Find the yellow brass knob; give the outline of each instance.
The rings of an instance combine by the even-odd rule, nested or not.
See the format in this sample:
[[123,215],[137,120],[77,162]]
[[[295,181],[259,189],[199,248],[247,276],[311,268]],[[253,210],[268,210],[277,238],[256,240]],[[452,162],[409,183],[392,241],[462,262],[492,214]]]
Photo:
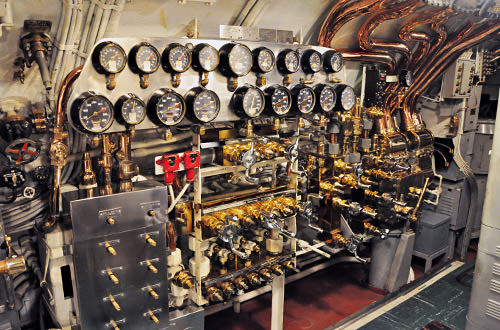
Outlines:
[[154,247],[156,247],[157,244],[155,240],[148,234],[145,235],[146,242],[150,245]]
[[149,270],[156,274],[158,273],[158,269],[151,263],[152,262],[148,260],[147,262],[146,260],[146,264]]
[[148,290],[149,294],[156,300],[159,299],[159,295],[149,286],[148,285]]
[[159,324],[159,320],[151,310],[148,310],[147,313],[151,320],[155,322],[157,324]]
[[114,284],[118,284],[119,282],[118,278],[117,278],[111,270],[107,270],[107,273],[109,278]]
[[116,310],[119,311],[121,310],[121,308],[113,296],[113,295],[109,294],[111,295],[108,296],[111,303]]
[[112,247],[110,243],[106,242],[105,245],[106,248],[108,252],[109,253],[114,256],[118,255],[117,254],[116,250]]
[[113,328],[113,330],[120,330],[120,329],[117,324],[114,320],[110,320],[110,323]]
[[114,225],[116,221],[115,220],[115,219],[111,217],[107,217],[106,222],[111,225]]

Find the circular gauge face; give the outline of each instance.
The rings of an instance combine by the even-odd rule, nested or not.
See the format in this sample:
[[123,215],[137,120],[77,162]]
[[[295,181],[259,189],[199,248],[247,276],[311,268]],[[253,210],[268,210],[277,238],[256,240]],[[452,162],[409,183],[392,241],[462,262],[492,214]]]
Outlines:
[[182,97],[178,94],[174,92],[169,91],[162,95],[159,99],[156,106],[156,114],[158,119],[164,124],[168,126],[175,125],[179,123],[184,118],[185,114],[185,103]]
[[215,92],[208,90],[204,90],[195,96],[193,105],[193,109],[195,117],[199,120],[203,122],[209,122],[213,120],[217,117],[220,107],[220,102],[218,97]]
[[271,106],[274,112],[279,115],[283,115],[289,112],[291,105],[291,95],[289,91],[284,87],[277,87],[272,94],[271,99]]
[[120,109],[123,120],[129,125],[136,125],[140,123],[144,120],[146,113],[146,107],[143,101],[136,97],[131,97],[124,101]]
[[252,87],[247,90],[243,97],[242,104],[243,109],[246,115],[250,117],[255,117],[259,116],[262,112],[265,104],[263,92],[259,88]]
[[151,73],[155,72],[158,68],[160,63],[160,56],[157,50],[153,46],[149,45],[144,45],[139,47],[135,56],[136,65],[138,69],[144,73]]
[[199,51],[198,56],[198,60],[203,70],[208,72],[212,71],[216,69],[219,63],[219,55],[217,50],[213,47],[209,45],[204,45],[202,49]]
[[342,108],[346,111],[347,111],[353,108],[355,104],[356,100],[356,96],[354,91],[352,87],[348,86],[347,85],[341,93],[340,100],[340,101]]
[[318,52],[314,51],[309,57],[309,60],[308,58],[310,69],[314,72],[319,72],[321,69],[322,65],[322,61],[321,54]]
[[299,63],[300,61],[298,53],[297,53],[294,51],[289,51],[285,56],[285,65],[287,70],[292,73],[297,72],[299,68]]
[[179,72],[183,72],[187,70],[191,64],[191,54],[189,50],[185,47],[181,45],[179,45],[172,48],[169,52],[168,59],[171,67],[174,71]]
[[90,132],[95,133],[99,133],[104,131],[111,126],[113,119],[113,107],[107,98],[97,95],[93,95],[85,98],[79,107],[78,112],[78,118],[79,122],[84,129]]
[[229,65],[234,74],[238,76],[242,76],[247,74],[251,70],[252,64],[252,54],[248,47],[242,45],[236,44],[229,53]]
[[314,92],[311,88],[307,87],[301,88],[297,95],[297,106],[300,112],[306,114],[306,113],[310,113],[314,108],[315,104],[315,96]]
[[331,55],[329,60],[331,69],[335,72],[339,72],[342,69],[343,65],[343,59],[342,55],[338,52],[336,52]]
[[100,50],[99,55],[99,63],[102,68],[109,73],[117,73],[123,70],[126,64],[126,55],[123,49],[118,45],[113,43],[109,43]]
[[319,100],[319,104],[321,109],[326,112],[329,112],[333,110],[335,106],[336,102],[336,94],[333,88],[328,86],[326,86],[320,91]]
[[274,55],[270,49],[264,48],[259,51],[257,59],[257,62],[260,70],[264,72],[270,72],[274,67],[275,63],[275,59]]

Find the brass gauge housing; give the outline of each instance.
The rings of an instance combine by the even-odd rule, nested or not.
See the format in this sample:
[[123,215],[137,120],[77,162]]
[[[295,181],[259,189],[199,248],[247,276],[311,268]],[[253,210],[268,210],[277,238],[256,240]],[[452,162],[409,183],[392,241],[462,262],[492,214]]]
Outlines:
[[246,45],[237,43],[228,43],[221,47],[219,51],[220,59],[220,63],[219,68],[220,72],[228,78],[228,90],[234,92],[238,86],[237,78],[246,75],[251,71],[253,63],[253,56],[251,51]]
[[325,72],[330,73],[335,73],[339,72],[343,68],[344,62],[343,56],[340,52],[333,50],[329,50],[323,54],[323,65]]
[[279,72],[284,75],[283,84],[287,87],[291,82],[291,75],[299,70],[300,66],[300,55],[297,51],[290,49],[285,49],[278,54],[277,61],[276,65]]
[[140,75],[140,84],[141,88],[146,89],[149,85],[149,75],[157,71],[159,67],[160,63],[160,55],[157,49],[153,45],[144,42],[137,45],[132,48],[129,54],[129,65],[131,70],[135,73]]
[[122,47],[117,44],[110,41],[106,41],[99,44],[95,47],[91,57],[92,63],[96,71],[100,74],[104,74],[106,77],[106,87],[111,90],[116,87],[115,76],[124,69],[127,63],[127,56]]
[[322,69],[323,63],[323,59],[320,53],[317,51],[313,49],[308,49],[303,52],[303,53],[301,57],[301,63],[303,71],[308,74],[313,74],[318,72]]
[[147,106],[147,114],[151,121],[161,126],[173,126],[179,124],[185,116],[186,112],[186,104],[183,97],[181,95],[170,89],[163,88],[155,91],[148,101]]
[[202,43],[195,46],[192,53],[192,66],[194,70],[200,73],[200,84],[205,87],[208,83],[208,72],[214,71],[218,67],[220,58],[218,52],[215,48],[210,45],[205,43]]
[[112,104],[105,96],[99,95],[93,92],[85,92],[72,102],[70,113],[73,124],[82,132],[95,134],[104,132],[112,125],[114,109]]
[[191,51],[187,47],[182,45],[178,43],[172,43],[163,51],[161,60],[163,69],[167,72],[172,73],[172,83],[173,87],[177,87],[181,84],[180,74],[188,70],[191,65],[192,59]]
[[265,106],[265,96],[263,92],[257,87],[249,85],[238,88],[233,95],[230,103],[233,110],[238,116],[245,118],[255,118],[260,116]]
[[265,74],[272,71],[275,67],[276,61],[274,53],[269,49],[265,47],[260,47],[252,50],[253,58],[253,62],[252,71],[257,73],[257,81],[256,83],[258,87],[265,85],[267,81],[266,80]]
[[130,93],[120,97],[115,104],[115,108],[116,118],[118,122],[125,125],[132,126],[140,124],[145,118],[146,114],[146,106],[144,102],[137,95]]
[[300,84],[293,87],[291,91],[292,95],[293,103],[292,107],[296,113],[306,114],[310,113],[314,110],[316,103],[316,98],[315,91],[310,87],[306,86],[302,84]]
[[213,91],[200,87],[195,87],[188,91],[185,97],[188,110],[188,116],[193,119],[199,122],[206,123],[213,121],[217,116],[220,110],[220,100],[217,94]]
[[273,85],[275,86],[268,87],[265,91],[266,108],[268,113],[272,115],[276,115],[281,116],[286,115],[290,111],[292,104],[292,96],[290,91],[286,87],[278,85]]

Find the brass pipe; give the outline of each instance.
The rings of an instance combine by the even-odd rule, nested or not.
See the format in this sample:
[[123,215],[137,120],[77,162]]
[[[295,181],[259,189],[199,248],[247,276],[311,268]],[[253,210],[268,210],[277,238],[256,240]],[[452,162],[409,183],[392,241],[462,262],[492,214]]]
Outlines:
[[329,11],[320,29],[320,32],[318,38],[318,42],[319,44],[323,44],[325,36],[325,33],[321,33],[328,30],[329,30],[332,21],[339,16],[339,12],[343,9],[343,6],[353,0],[338,0],[332,7]]
[[394,58],[391,56],[386,54],[370,52],[362,51],[353,51],[345,49],[337,49],[342,54],[344,59],[348,61],[352,61],[369,62],[374,63],[372,62],[383,64],[387,66],[390,73],[394,72],[396,66]]
[[58,95],[56,106],[56,112],[54,122],[53,137],[51,141],[49,154],[51,159],[51,164],[53,171],[53,190],[51,198],[50,211],[49,216],[36,225],[43,232],[47,232],[53,229],[57,221],[59,210],[60,189],[62,170],[66,164],[69,151],[68,140],[67,142],[68,134],[65,130],[64,124],[66,119],[66,111],[67,103],[70,93],[71,88],[75,81],[79,77],[83,67],[81,66],[74,69],[66,76],[61,85]]

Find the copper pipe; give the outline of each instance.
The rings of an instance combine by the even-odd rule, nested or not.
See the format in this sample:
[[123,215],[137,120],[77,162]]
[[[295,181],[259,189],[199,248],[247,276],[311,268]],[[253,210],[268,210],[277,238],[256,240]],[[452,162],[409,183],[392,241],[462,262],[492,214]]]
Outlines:
[[384,21],[397,18],[406,17],[419,8],[426,5],[419,0],[411,0],[392,6],[382,11],[372,14],[363,24],[358,33],[358,41],[361,48],[368,51],[375,50],[385,52],[396,52],[402,55],[401,67],[409,64],[412,55],[409,47],[405,43],[391,42],[385,42],[378,39],[372,39],[371,36],[376,28]]
[[318,38],[318,42],[319,44],[323,44],[325,35],[327,33],[321,33],[328,30],[329,30],[331,22],[332,21],[337,17],[339,16],[339,12],[342,8],[345,5],[351,1],[352,0],[338,0],[332,7],[329,12],[322,24]]
[[345,49],[337,49],[343,56],[345,60],[365,62],[371,62],[378,63],[386,65],[391,73],[395,71],[395,62],[393,57],[389,55],[385,54],[371,52],[361,51],[353,51]]
[[66,119],[66,110],[71,88],[74,83],[81,73],[83,67],[81,66],[72,70],[63,81],[59,90],[54,121],[53,137],[51,142],[49,151],[53,173],[53,190],[51,200],[51,206],[49,216],[38,223],[39,230],[43,232],[47,232],[53,229],[56,223],[59,212],[59,208],[60,190],[62,170],[66,164],[69,151],[67,138],[68,134],[65,130],[64,124]]

